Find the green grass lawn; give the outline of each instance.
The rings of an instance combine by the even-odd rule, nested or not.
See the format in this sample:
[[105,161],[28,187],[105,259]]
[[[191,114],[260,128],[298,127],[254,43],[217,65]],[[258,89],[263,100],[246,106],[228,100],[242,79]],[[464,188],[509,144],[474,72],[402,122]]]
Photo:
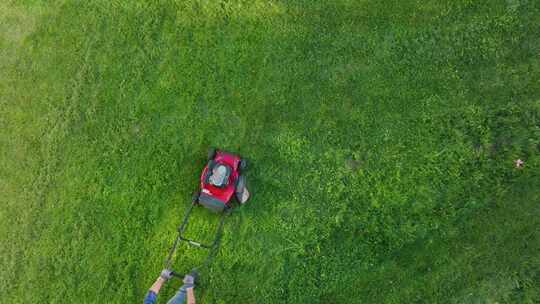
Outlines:
[[[3,303],[142,303],[142,298],[158,274],[195,188],[209,145],[240,153],[250,160],[248,176],[252,199],[246,206],[236,209],[226,221],[221,247],[211,267],[203,271],[196,294],[200,303],[540,303],[540,2],[533,0],[394,0],[274,1],[252,0],[60,1],[2,0],[0,4],[0,295]],[[209,237],[217,218],[204,210],[196,210],[189,227],[189,235]],[[175,259],[175,269],[185,273],[204,259],[204,252],[182,244]],[[163,304],[181,283],[171,280],[158,296]],[[516,158],[525,161],[522,169],[514,166]]]

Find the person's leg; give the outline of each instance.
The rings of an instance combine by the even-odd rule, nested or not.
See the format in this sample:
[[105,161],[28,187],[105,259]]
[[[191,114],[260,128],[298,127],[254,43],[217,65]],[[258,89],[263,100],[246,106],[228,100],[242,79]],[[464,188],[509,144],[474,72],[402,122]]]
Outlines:
[[170,299],[167,303],[168,304],[181,304],[185,303],[186,293],[185,285],[182,285],[179,289],[175,296]]

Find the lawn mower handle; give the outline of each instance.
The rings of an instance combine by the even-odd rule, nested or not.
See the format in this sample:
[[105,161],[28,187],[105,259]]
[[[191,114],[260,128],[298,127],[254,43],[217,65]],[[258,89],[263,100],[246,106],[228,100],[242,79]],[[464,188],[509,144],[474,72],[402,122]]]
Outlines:
[[[189,216],[194,207],[197,203],[192,203],[186,212],[182,221],[182,222],[178,228],[178,234],[173,243],[165,262],[164,268],[170,269],[172,265],[172,259],[173,255],[176,250],[177,246],[180,241],[187,241],[190,245],[209,250],[209,252],[206,258],[200,266],[201,267],[194,268],[195,271],[200,268],[206,267],[210,262],[214,256],[219,246],[220,239],[224,222],[226,215],[230,213],[230,209],[223,211],[220,217],[219,223],[218,223],[214,239],[211,244],[206,244],[192,240],[187,238],[182,235],[187,224]],[[183,278],[182,275],[173,271],[171,275],[179,278]]]
[[184,275],[181,275],[181,274],[174,271],[173,272],[172,270],[171,275],[180,279],[183,279],[184,277]]
[[188,242],[191,245],[193,246],[200,247],[208,249],[210,249],[214,246],[213,245],[209,245],[202,243],[186,238],[182,236],[180,236],[180,240]]
[[[193,268],[190,273],[186,274],[193,276],[195,278],[197,278],[199,276],[198,272],[198,268]],[[185,277],[185,275],[183,275],[174,271],[171,271],[171,276],[173,276],[183,280]]]

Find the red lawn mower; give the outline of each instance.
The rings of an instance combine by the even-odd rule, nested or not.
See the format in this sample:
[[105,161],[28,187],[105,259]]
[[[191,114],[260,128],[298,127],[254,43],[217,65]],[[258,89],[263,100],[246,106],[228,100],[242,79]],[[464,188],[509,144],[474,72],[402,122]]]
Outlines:
[[[170,269],[172,262],[172,257],[180,240],[185,241],[196,247],[204,248],[209,250],[208,256],[199,268],[201,268],[209,263],[218,246],[222,230],[224,219],[233,207],[233,195],[240,204],[244,204],[249,198],[249,192],[246,187],[246,183],[245,178],[242,174],[247,166],[247,161],[236,154],[210,148],[208,152],[208,163],[204,166],[200,179],[200,189],[192,196],[192,203],[186,212],[182,222],[178,228],[178,235],[176,238],[165,262],[165,268]],[[187,224],[191,212],[196,205],[200,205],[213,212],[220,214],[220,218],[214,239],[211,244],[208,244],[183,237],[183,233]],[[183,278],[183,276],[173,271],[173,275]]]

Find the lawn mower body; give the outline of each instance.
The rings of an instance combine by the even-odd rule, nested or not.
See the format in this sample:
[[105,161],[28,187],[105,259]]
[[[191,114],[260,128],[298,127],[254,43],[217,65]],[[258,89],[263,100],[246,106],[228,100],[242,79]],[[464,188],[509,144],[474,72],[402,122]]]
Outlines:
[[[228,208],[231,208],[231,199],[235,193],[237,182],[239,179],[239,175],[240,165],[242,161],[238,155],[218,150],[215,151],[213,156],[209,155],[209,161],[205,166],[200,177],[200,188],[201,190],[198,197],[198,202],[209,210],[216,212],[221,212]],[[214,181],[213,176],[215,174],[219,174],[220,168],[222,172],[221,179],[217,178],[217,182]],[[211,150],[208,154],[212,154]]]

